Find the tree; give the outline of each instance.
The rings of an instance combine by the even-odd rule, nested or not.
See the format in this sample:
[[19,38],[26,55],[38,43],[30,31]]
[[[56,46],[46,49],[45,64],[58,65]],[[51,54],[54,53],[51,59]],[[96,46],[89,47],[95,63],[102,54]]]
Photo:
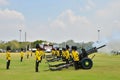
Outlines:
[[37,45],[35,44],[40,44],[45,43],[48,41],[41,40],[37,40],[31,43],[32,47],[35,47]]

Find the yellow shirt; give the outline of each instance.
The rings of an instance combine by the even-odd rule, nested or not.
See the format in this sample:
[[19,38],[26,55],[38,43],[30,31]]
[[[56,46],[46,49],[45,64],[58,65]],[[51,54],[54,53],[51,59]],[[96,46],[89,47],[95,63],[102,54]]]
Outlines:
[[22,50],[20,53],[21,58],[22,57],[24,56],[24,52]]
[[65,57],[65,51],[62,51],[62,56]]
[[10,52],[7,51],[6,54],[6,58],[7,60],[11,60]]
[[55,50],[52,50],[52,55],[55,55]]
[[40,54],[42,56],[40,57],[45,56],[45,52],[42,50],[40,50]]
[[66,59],[69,59],[70,55],[68,49],[67,51],[66,49],[65,54]]
[[26,52],[28,56],[30,53],[29,51]]
[[72,56],[74,61],[79,61],[79,53],[76,51],[72,51]]
[[60,53],[58,49],[56,52],[57,57],[58,56],[60,56]]
[[40,51],[36,50],[35,56],[36,54],[36,60],[39,60],[40,61],[43,54],[42,51]]

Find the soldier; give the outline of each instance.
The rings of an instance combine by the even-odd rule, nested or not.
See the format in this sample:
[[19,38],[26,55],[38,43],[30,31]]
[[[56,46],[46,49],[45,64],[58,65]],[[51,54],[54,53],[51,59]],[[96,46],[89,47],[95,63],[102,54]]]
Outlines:
[[6,65],[6,69],[9,69],[11,57],[10,52],[11,49],[10,46],[7,46],[6,51],[6,58],[7,62]]
[[52,55],[54,59],[55,57],[55,49],[53,47],[52,51]]
[[70,53],[69,52],[69,47],[70,46],[66,45],[65,58],[66,64],[69,64]]
[[62,60],[65,61],[65,53],[66,49],[64,48],[62,48]]
[[29,59],[29,51],[26,52],[27,56],[27,59]]
[[28,44],[26,53],[27,55],[27,59],[29,59],[30,51],[29,50],[29,46]]
[[44,57],[45,59],[45,54],[44,49],[40,47],[40,49],[41,59],[40,63]]
[[77,51],[77,47],[76,46],[72,46],[72,56],[74,64],[75,70],[78,70],[79,68],[79,53]]
[[32,58],[33,52],[32,54],[32,50],[30,50],[31,56]]
[[21,50],[20,54],[21,58],[20,61],[22,62],[23,61],[24,51],[23,53],[23,48],[21,48]]
[[88,55],[84,47],[83,49],[82,47],[81,52],[82,50],[81,59],[82,59],[86,57],[88,57]]
[[60,59],[60,53],[59,48],[57,48],[56,53],[57,59]]
[[39,45],[40,44],[36,44],[36,49],[37,49],[35,53],[36,58],[35,71],[38,72],[39,63],[41,62],[42,57],[43,53],[39,50],[41,49]]

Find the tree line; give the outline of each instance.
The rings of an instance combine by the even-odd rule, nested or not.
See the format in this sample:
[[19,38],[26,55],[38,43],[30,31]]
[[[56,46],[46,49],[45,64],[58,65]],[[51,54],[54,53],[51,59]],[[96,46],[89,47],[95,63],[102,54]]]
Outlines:
[[43,40],[37,40],[33,42],[27,42],[29,41],[24,42],[20,42],[16,40],[11,40],[13,41],[4,42],[6,41],[0,41],[0,49],[2,50],[6,50],[6,47],[9,46],[10,46],[12,51],[18,50],[22,49],[20,48],[27,49],[29,47],[30,47],[33,48],[31,47],[35,48],[35,45],[38,44],[42,44],[42,43],[47,41]]
[[[38,40],[31,42],[25,41],[27,42],[20,42],[16,40],[12,40],[7,42],[4,41],[0,41],[0,49],[5,50],[6,50],[6,47],[9,46],[10,46],[12,51],[19,50],[22,48],[26,50],[28,48],[35,48],[36,44],[41,44],[46,43],[49,41],[43,40]],[[82,48],[83,47],[87,49],[93,48],[92,47],[93,42],[86,42],[88,43],[80,42],[74,42],[73,40],[69,40],[65,42],[64,42],[57,44],[59,43],[50,42],[48,42],[54,45],[57,45],[62,48],[63,47],[65,47],[67,45],[73,46],[77,46],[78,48]]]

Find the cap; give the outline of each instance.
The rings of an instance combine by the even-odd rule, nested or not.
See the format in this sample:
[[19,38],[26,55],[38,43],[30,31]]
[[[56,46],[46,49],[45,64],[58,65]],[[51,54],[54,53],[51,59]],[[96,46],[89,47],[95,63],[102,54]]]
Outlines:
[[69,47],[70,46],[66,45],[66,49],[69,49]]
[[39,44],[36,44],[36,48],[40,48]]
[[6,50],[11,50],[10,46],[7,46]]

